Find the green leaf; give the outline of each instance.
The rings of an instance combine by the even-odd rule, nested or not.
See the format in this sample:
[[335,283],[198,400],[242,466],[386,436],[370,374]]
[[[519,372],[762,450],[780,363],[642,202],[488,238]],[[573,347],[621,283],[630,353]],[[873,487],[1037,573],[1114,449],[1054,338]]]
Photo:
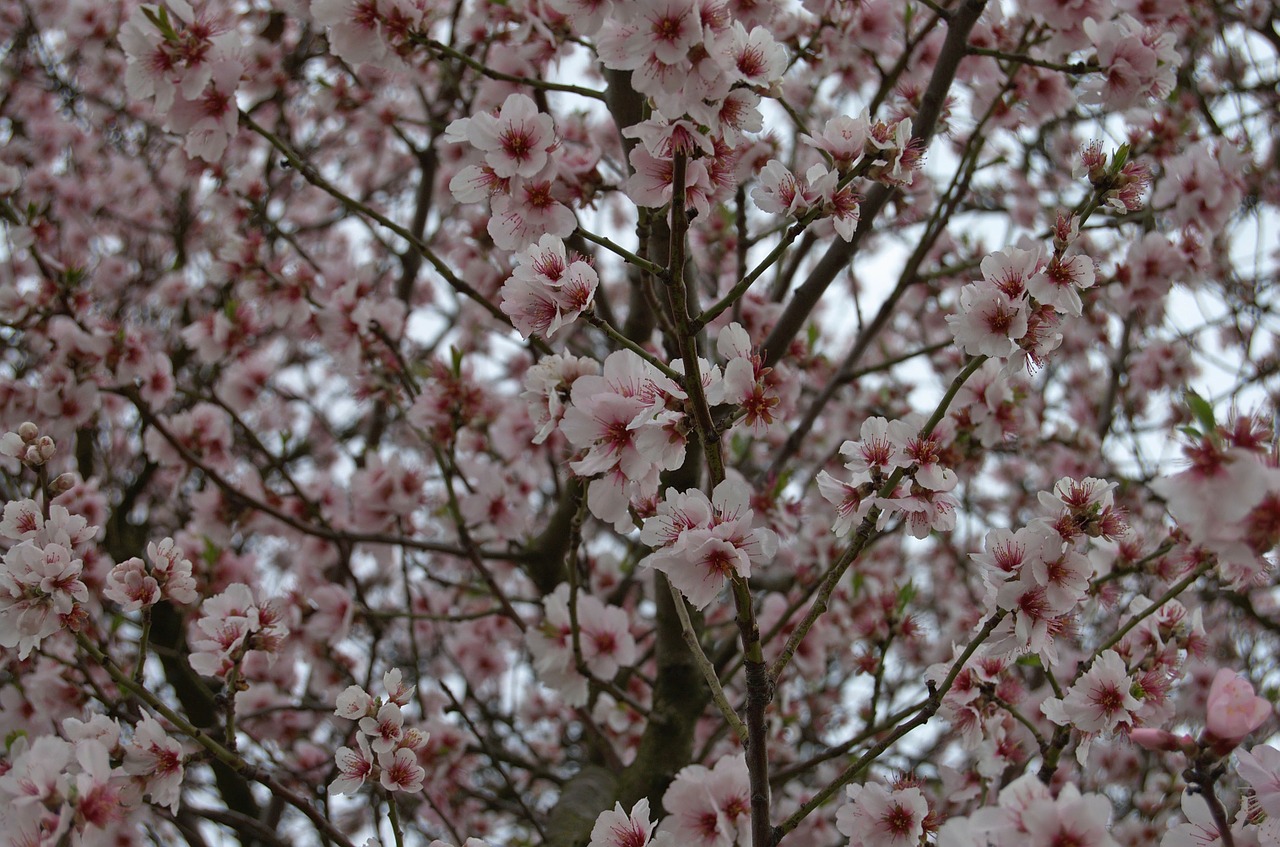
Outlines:
[[897,610],[900,614],[907,607],[916,596],[919,591],[910,580],[898,589]]
[[1116,151],[1112,158],[1111,165],[1111,172],[1114,174],[1119,172],[1127,162],[1131,149],[1129,143],[1123,143]]
[[1189,388],[1185,393],[1184,399],[1193,415],[1207,433],[1215,433],[1217,428],[1212,406],[1207,400]]
[[178,36],[169,18],[167,8],[162,5],[157,7],[142,6],[141,10],[168,42],[174,42],[178,41]]
[[6,753],[10,752],[18,739],[28,737],[26,730],[16,729],[6,735],[5,740],[5,745]]

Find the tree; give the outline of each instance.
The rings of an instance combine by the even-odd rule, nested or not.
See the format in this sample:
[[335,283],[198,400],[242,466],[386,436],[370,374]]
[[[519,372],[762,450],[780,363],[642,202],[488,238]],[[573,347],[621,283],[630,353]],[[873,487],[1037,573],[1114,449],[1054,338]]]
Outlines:
[[803,0],[205,1],[23,0],[1,8],[0,215],[3,219],[0,580],[0,816],[13,844],[237,844],[864,845],[1280,845],[1280,751],[1261,742],[1273,730],[1278,618],[1272,576],[1280,533],[1275,312],[1280,33],[1273,4],[1132,0]]

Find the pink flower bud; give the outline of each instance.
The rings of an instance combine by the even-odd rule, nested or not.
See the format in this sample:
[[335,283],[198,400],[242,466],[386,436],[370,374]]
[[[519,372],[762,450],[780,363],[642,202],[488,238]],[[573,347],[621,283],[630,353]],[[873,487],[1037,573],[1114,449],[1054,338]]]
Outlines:
[[36,440],[39,435],[39,431],[37,425],[29,420],[19,425],[17,432],[24,442],[30,443]]
[[1209,692],[1206,713],[1206,733],[1213,740],[1234,746],[1271,716],[1272,707],[1269,701],[1255,695],[1252,685],[1247,679],[1231,670],[1223,668],[1218,671],[1213,681]]

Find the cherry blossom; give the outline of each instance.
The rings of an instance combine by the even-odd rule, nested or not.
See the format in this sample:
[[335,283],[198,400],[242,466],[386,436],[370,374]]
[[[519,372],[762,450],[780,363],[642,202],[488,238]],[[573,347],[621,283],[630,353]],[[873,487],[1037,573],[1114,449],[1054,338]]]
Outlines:
[[634,805],[629,813],[625,811],[620,803],[616,803],[614,809],[602,812],[597,818],[591,832],[591,840],[588,847],[646,847],[650,844],[655,824],[650,819],[649,803],[647,798],[642,798]]
[[1209,691],[1206,712],[1206,733],[1217,741],[1234,746],[1271,716],[1273,710],[1270,701],[1255,695],[1252,685],[1242,676],[1226,668],[1221,668],[1215,676]]
[[640,540],[656,549],[641,563],[665,573],[672,585],[679,589],[697,609],[703,609],[713,601],[733,575],[744,578],[771,558],[777,550],[777,535],[768,528],[752,528],[753,510],[749,508],[745,488],[739,481],[726,480],[715,487],[710,498],[697,489],[681,493],[668,489],[654,516],[644,520]]
[[1280,536],[1280,466],[1274,421],[1276,133],[1274,4],[1127,0],[899,3],[894,0],[528,0],[450,4],[413,0],[265,0],[256,3],[33,0],[0,5],[0,316],[0,831],[18,845],[208,843],[717,845],[1262,845],[1280,841],[1274,750],[1246,741],[1269,730],[1280,605],[1272,585]]
[[837,815],[837,827],[842,834],[849,836],[849,845],[882,845],[886,847],[913,847],[919,843],[924,832],[924,821],[929,812],[927,800],[917,787],[890,790],[881,785],[869,783],[864,785],[851,785],[847,790],[848,803],[841,807]]

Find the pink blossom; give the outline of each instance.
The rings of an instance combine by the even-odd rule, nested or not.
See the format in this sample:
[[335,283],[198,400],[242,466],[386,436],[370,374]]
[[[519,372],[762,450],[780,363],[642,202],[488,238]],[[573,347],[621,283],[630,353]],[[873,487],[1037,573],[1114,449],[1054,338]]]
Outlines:
[[379,753],[376,758],[381,769],[380,784],[389,791],[417,792],[422,790],[426,771],[418,765],[417,758],[413,750],[402,747],[391,751]]
[[495,195],[491,201],[492,213],[487,225],[487,231],[499,248],[505,250],[517,250],[535,242],[545,234],[566,239],[578,225],[573,211],[556,197],[552,181],[545,179],[513,179],[508,193]]
[[1206,730],[1209,737],[1225,746],[1233,747],[1261,725],[1272,715],[1273,710],[1270,701],[1255,695],[1252,684],[1244,677],[1227,668],[1220,668],[1214,678],[1209,691],[1206,712]]
[[919,844],[924,831],[924,819],[929,813],[928,803],[918,787],[910,787],[891,790],[874,782],[861,785],[851,785],[845,790],[849,801],[837,811],[837,830],[850,837],[849,847],[914,847]]
[[279,649],[288,631],[280,615],[271,603],[257,601],[251,588],[243,583],[234,583],[220,594],[205,601],[201,609],[202,615],[194,624],[189,641],[191,649],[190,664],[200,675],[221,677],[241,662],[249,649],[273,653]]
[[21,541],[33,538],[44,528],[44,518],[39,506],[34,500],[25,499],[7,502],[4,507],[3,518],[0,522],[0,534],[9,539]]
[[1055,255],[1044,268],[1031,276],[1027,283],[1027,291],[1041,303],[1052,306],[1061,313],[1078,316],[1082,313],[1082,302],[1077,289],[1089,288],[1093,285],[1095,278],[1093,263],[1088,257],[1081,255],[1063,257]]
[[1012,298],[1002,289],[991,283],[982,282],[966,285],[960,292],[958,313],[947,317],[956,341],[968,354],[1004,358],[1010,356],[1017,348],[1016,341],[1027,333],[1027,309],[1025,300]]
[[520,177],[531,178],[537,176],[547,164],[550,151],[557,145],[552,118],[539,112],[534,100],[523,94],[512,94],[507,97],[496,116],[483,113],[470,118],[462,118],[450,125],[447,137],[450,141],[464,139],[486,154],[485,161],[498,178]]
[[649,803],[646,798],[641,798],[632,808],[630,813],[625,812],[620,802],[615,804],[614,809],[601,812],[593,827],[588,847],[649,847],[655,824],[650,820]]
[[857,474],[848,482],[838,480],[825,471],[818,473],[816,481],[823,498],[836,507],[837,519],[831,530],[839,537],[845,537],[866,518],[876,501],[870,482],[870,477],[865,474]]
[[830,155],[839,171],[846,171],[859,163],[863,157],[865,147],[870,131],[869,117],[865,114],[856,118],[845,115],[838,116],[827,121],[821,134],[817,136],[801,135],[800,140]]
[[145,714],[134,728],[134,734],[125,750],[126,758],[123,769],[132,776],[142,778],[146,786],[145,793],[157,804],[167,806],[176,813],[181,797],[181,787],[184,776],[185,751],[180,743],[169,736],[159,722]]
[[669,815],[659,826],[660,837],[670,837],[675,844],[723,847],[730,847],[739,841],[740,834],[746,832],[750,824],[750,793],[748,773],[744,755],[722,757],[712,770],[700,765],[690,765],[678,772],[663,797],[663,806]]
[[1083,22],[1083,30],[1095,46],[1098,63],[1103,67],[1103,79],[1096,83],[1084,98],[1085,102],[1105,104],[1110,109],[1121,110],[1131,107],[1150,97],[1163,98],[1172,90],[1181,58],[1174,47],[1175,39],[1171,33],[1144,28],[1132,17],[1126,15],[1103,23],[1091,18]]
[[1108,650],[1099,656],[1088,671],[1075,682],[1063,699],[1050,698],[1041,706],[1041,711],[1053,722],[1063,726],[1072,726],[1086,733],[1108,733],[1132,724],[1140,704],[1131,693],[1133,682],[1122,658],[1113,650]]
[[542,444],[554,432],[565,413],[573,382],[580,376],[600,374],[600,365],[592,359],[565,354],[552,354],[541,359],[526,371],[524,378],[524,390],[521,396],[528,408],[530,418],[537,430],[533,440],[533,444]]
[[399,705],[393,702],[388,702],[381,705],[375,715],[359,718],[359,729],[366,735],[374,739],[371,746],[375,753],[381,754],[395,749],[399,746],[405,730],[403,714]]
[[703,609],[712,602],[733,575],[744,578],[749,577],[753,566],[758,567],[772,557],[777,548],[777,535],[767,528],[751,528],[753,512],[748,506],[747,490],[741,483],[727,479],[715,487],[711,499],[695,488],[681,494],[669,488],[654,517],[645,519],[640,540],[656,549],[640,563],[663,571],[674,586],[680,590],[696,608]]
[[356,736],[357,748],[339,747],[335,759],[339,775],[329,784],[329,792],[337,794],[354,794],[373,773],[375,766],[369,743],[363,733]]
[[563,241],[547,233],[534,245],[516,255],[516,268],[502,288],[502,310],[512,317],[517,328],[526,339],[535,333],[549,339],[557,330],[570,323],[589,307],[599,282],[596,272],[585,260],[567,260]]
[[150,606],[159,601],[161,594],[158,583],[147,571],[145,564],[141,559],[134,557],[116,565],[108,575],[108,584],[102,595],[121,605],[122,611],[136,611],[145,606]]
[[1253,789],[1256,803],[1269,817],[1280,817],[1280,751],[1268,745],[1257,745],[1249,751],[1236,750],[1239,775],[1248,782]]

